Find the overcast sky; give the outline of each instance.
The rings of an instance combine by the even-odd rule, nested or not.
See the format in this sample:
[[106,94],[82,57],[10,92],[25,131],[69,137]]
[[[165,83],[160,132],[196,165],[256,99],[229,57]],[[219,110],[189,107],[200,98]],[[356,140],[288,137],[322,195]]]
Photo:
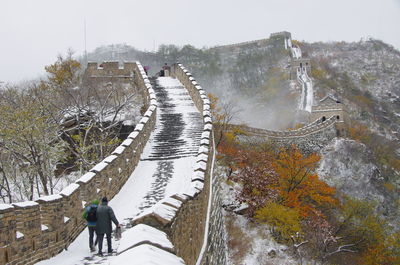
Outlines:
[[36,77],[44,72],[44,66],[55,61],[57,54],[66,52],[70,47],[80,55],[84,50],[84,20],[86,20],[87,38],[87,50],[90,51],[101,45],[121,43],[125,43],[140,49],[152,50],[160,44],[191,44],[197,47],[211,46],[259,39],[268,37],[270,33],[286,30],[291,32],[294,39],[309,41],[356,41],[366,37],[379,38],[400,50],[400,0],[226,0],[67,0],[0,0],[0,81],[12,82]]

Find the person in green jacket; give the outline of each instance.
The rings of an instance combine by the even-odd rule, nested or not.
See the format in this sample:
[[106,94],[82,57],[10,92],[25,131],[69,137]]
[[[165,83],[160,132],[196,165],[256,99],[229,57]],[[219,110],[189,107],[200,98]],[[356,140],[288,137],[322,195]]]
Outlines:
[[99,202],[98,200],[93,200],[90,205],[86,207],[83,214],[83,218],[87,221],[87,224],[89,232],[89,245],[90,249],[92,252],[96,250],[95,247],[97,243],[97,235],[94,243],[93,241],[94,235],[96,228],[97,219],[97,215],[96,215]]
[[112,253],[112,244],[111,240],[112,226],[112,221],[119,229],[120,227],[119,223],[115,216],[113,209],[109,206],[108,205],[108,200],[105,196],[102,199],[101,205],[97,208],[96,217],[97,215],[96,231],[98,238],[98,245],[99,243],[98,251],[98,255],[103,256],[102,249],[104,234],[107,236],[108,253]]

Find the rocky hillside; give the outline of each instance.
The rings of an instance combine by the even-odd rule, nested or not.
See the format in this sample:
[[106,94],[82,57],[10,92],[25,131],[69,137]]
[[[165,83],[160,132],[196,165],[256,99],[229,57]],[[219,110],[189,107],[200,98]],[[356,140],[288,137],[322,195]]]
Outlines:
[[350,118],[348,140],[336,140],[322,150],[322,159],[319,171],[320,175],[331,185],[336,186],[340,191],[360,199],[373,200],[377,202],[383,214],[399,220],[396,214],[399,205],[400,171],[400,52],[389,45],[379,40],[371,39],[352,43],[339,42],[329,43],[299,43],[304,55],[310,57],[312,62],[312,68],[311,75],[314,81],[316,97],[320,98],[329,93],[336,95],[347,107]]
[[306,56],[311,58],[313,67],[312,76],[316,82],[319,96],[327,92],[332,92],[344,99],[349,107],[351,117],[367,124],[377,132],[390,139],[400,140],[400,52],[382,41],[370,39],[370,40],[351,43],[340,42],[334,43],[304,43],[300,44]]

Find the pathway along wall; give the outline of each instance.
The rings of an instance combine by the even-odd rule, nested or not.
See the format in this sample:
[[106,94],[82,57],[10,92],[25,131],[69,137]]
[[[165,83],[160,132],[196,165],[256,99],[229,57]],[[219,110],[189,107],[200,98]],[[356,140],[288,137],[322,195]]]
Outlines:
[[156,104],[154,91],[140,63],[136,62],[134,66],[134,83],[145,96],[145,105],[147,110],[139,123],[125,141],[112,152],[112,154],[96,165],[91,170],[76,181],[68,186],[58,194],[42,197],[35,201],[28,201],[10,204],[0,204],[0,264],[25,265],[33,264],[41,260],[49,258],[66,249],[69,245],[85,227],[85,223],[82,217],[83,208],[91,201],[106,196],[111,198],[118,193],[135,168],[138,163],[143,149],[155,125],[156,117]]
[[180,257],[184,260],[185,264],[192,265],[196,264],[203,245],[209,195],[210,179],[214,150],[212,144],[212,124],[210,108],[210,102],[204,91],[197,83],[189,72],[180,64],[175,64],[172,68],[171,75],[179,80],[186,88],[199,111],[203,113],[204,128],[201,136],[201,140],[193,175],[187,177],[191,179],[191,187],[186,191],[180,194],[175,194],[162,200],[135,218],[132,222],[133,225],[144,224],[149,225],[166,233],[171,241],[173,249],[164,248],[158,244],[150,237],[142,242],[172,253]]

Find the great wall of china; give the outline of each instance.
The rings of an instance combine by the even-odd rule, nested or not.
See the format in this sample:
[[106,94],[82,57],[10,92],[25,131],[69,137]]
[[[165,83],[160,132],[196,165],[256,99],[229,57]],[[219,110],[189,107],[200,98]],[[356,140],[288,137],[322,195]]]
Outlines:
[[[10,204],[0,204],[0,264],[32,264],[56,255],[69,246],[85,227],[82,212],[85,205],[92,200],[104,196],[112,198],[119,192],[140,162],[142,152],[156,124],[158,107],[156,93],[141,64],[137,63],[125,63],[121,69],[117,63],[106,63],[100,67],[95,63],[87,65],[97,78],[106,80],[118,77],[128,82],[132,80],[137,88],[143,93],[147,110],[131,134],[111,154],[59,194],[42,197],[37,200]],[[221,203],[218,191],[218,180],[212,177],[215,155],[213,140],[213,127],[210,108],[210,102],[204,91],[185,67],[176,63],[171,70],[171,75],[183,85],[200,113],[202,123],[193,173],[189,177],[190,187],[183,192],[169,195],[147,208],[131,221],[133,227],[124,232],[136,235],[137,240],[126,243],[125,249],[116,255],[122,259],[128,251],[156,251],[161,265],[164,258],[170,260],[174,264],[226,264],[226,245]],[[342,105],[328,96],[320,102],[326,103],[312,109],[310,116],[313,122],[297,130],[283,131],[274,131],[231,125],[231,129],[239,128],[247,133],[249,137],[273,139],[279,142],[298,142],[305,139],[323,142],[342,133],[346,117]],[[292,51],[291,73],[296,74],[296,79],[310,67],[308,59],[303,59],[298,56],[300,50]],[[277,33],[285,37],[285,48],[291,48],[291,40],[287,32]],[[262,40],[241,45],[262,45]],[[306,82],[302,79],[298,84],[303,87]],[[234,44],[224,48],[235,49]]]
[[[292,44],[291,33],[285,32],[272,33],[270,37],[278,37],[283,38],[283,44],[285,48],[290,50],[291,57],[290,64],[290,79],[297,82],[297,87],[301,90],[298,108],[300,112],[306,113],[308,124],[298,129],[293,130],[277,131],[248,127],[249,126],[230,125],[227,129],[244,131],[246,135],[252,137],[253,139],[260,138],[266,139],[283,144],[292,143],[306,139],[317,139],[325,138],[324,143],[336,137],[345,135],[345,128],[348,117],[346,110],[342,104],[331,96],[327,96],[319,101],[317,106],[314,104],[313,85],[312,81],[308,74],[311,69],[310,59],[302,57],[302,53],[300,47]],[[227,49],[234,50],[247,45],[259,46],[267,42],[268,39],[260,40],[230,45],[221,46],[221,49]]]

